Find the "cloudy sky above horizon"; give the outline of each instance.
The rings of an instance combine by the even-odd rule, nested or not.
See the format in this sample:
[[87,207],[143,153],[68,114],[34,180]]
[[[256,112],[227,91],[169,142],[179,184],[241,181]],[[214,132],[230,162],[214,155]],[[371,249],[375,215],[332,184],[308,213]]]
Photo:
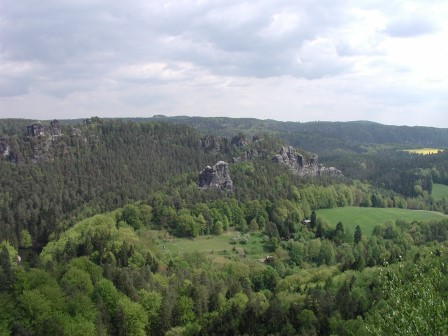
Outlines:
[[40,0],[0,1],[0,118],[58,119],[96,116],[103,117],[148,117],[156,114],[175,115],[250,117],[300,122],[322,120],[338,121],[370,120],[386,124],[448,127],[448,2],[444,0],[362,0],[279,0],[275,1],[193,0]]

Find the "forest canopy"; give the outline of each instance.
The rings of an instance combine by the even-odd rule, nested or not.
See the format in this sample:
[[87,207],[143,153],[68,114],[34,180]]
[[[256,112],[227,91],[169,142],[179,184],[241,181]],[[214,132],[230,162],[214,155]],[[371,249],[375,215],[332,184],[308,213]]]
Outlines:
[[[93,118],[87,120],[35,123],[25,120],[0,120],[0,334],[17,335],[370,335],[396,334],[400,335],[447,334],[446,311],[448,218],[447,163],[445,152],[424,156],[402,152],[403,141],[418,133],[430,142],[428,129],[396,128],[404,134],[399,142],[388,132],[379,137],[379,131],[393,129],[375,124],[293,124],[270,121],[219,119],[184,119],[189,126],[180,124],[183,118],[168,120],[108,120]],[[332,165],[343,171],[343,176],[297,174],[291,167],[272,159],[293,142],[305,163],[318,157],[304,149],[313,147],[313,134],[300,131],[304,126],[320,138],[319,164]],[[393,207],[408,212],[410,217],[351,226],[339,217],[329,221],[319,215],[319,210],[332,208],[381,210]],[[199,172],[221,160],[228,162],[228,173],[233,182],[232,188],[198,187]],[[438,211],[433,219],[412,218],[413,210]],[[340,130],[350,129],[358,125],[359,132],[339,137]],[[275,137],[289,127],[282,140]]]

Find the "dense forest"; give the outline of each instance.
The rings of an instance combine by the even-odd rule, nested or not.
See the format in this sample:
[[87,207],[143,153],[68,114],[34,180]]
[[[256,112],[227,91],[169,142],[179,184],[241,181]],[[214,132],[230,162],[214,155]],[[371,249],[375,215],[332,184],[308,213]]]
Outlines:
[[[339,207],[388,208],[430,210],[448,214],[448,198],[433,196],[433,184],[447,184],[448,170],[445,152],[425,156],[401,152],[403,143],[444,146],[444,129],[400,128],[368,123],[288,123],[239,119],[165,118],[158,116],[155,121],[91,119],[40,123],[24,120],[1,120],[0,125],[0,335],[19,335],[398,335],[447,334],[447,261],[448,219],[421,221],[393,220],[379,224],[368,235],[359,224],[353,232],[343,222],[329,223],[317,215],[318,210]],[[297,142],[313,133],[321,138],[320,162],[337,167],[344,176],[302,176],[272,159],[284,145],[297,146],[305,161],[312,157],[311,148]],[[233,188],[198,187],[199,171],[221,160],[228,162]],[[170,249],[172,242],[197,241],[202,238],[214,242],[224,239],[226,248],[214,247],[207,253],[194,250],[178,252]]]
[[0,237],[16,243],[20,231],[25,228],[29,231],[37,244],[41,245],[45,243],[49,235],[65,222],[72,223],[76,218],[80,218],[116,208],[131,200],[143,199],[147,193],[158,188],[169,179],[187,172],[198,171],[214,160],[199,148],[200,135],[192,129],[160,123],[141,124],[117,122],[98,122],[82,125],[77,128],[62,126],[61,136],[42,135],[36,136],[18,135],[7,138],[9,145],[8,157],[3,157],[0,167],[1,182],[0,201],[2,231]]
[[408,148],[433,147],[444,149],[448,147],[448,130],[428,127],[389,126],[366,121],[346,122],[310,122],[306,123],[292,122],[282,122],[270,120],[218,118],[184,117],[172,117],[154,116],[152,120],[162,120],[176,124],[185,124],[190,125],[206,133],[229,136],[236,132],[249,133],[266,132],[295,147],[299,147],[311,152],[318,153],[321,162],[328,165],[335,166],[342,170],[347,177],[359,180],[366,180],[372,184],[385,189],[391,189],[406,196],[415,197],[421,194],[421,189],[431,193],[431,182],[447,184],[448,153],[444,152],[437,156],[412,155],[400,150]]
[[343,149],[360,150],[364,144],[394,144],[399,145],[448,147],[448,130],[439,128],[427,127],[392,126],[366,121],[340,122],[327,122],[321,121],[301,123],[297,122],[284,122],[273,120],[263,120],[247,118],[229,118],[191,117],[182,116],[176,117],[154,116],[153,118],[143,119],[132,119],[140,121],[162,121],[192,126],[207,134],[214,134],[228,136],[240,132],[251,134],[256,133],[268,133],[273,134],[292,146],[305,148],[307,150],[323,154],[329,150]]

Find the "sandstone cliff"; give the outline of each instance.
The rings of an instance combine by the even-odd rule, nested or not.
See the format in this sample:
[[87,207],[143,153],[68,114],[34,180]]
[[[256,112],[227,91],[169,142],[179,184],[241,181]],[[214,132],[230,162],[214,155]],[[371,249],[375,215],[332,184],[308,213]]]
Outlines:
[[307,160],[291,146],[287,147],[282,147],[278,154],[273,157],[271,161],[289,166],[294,172],[301,176],[325,176],[338,177],[343,176],[342,172],[334,167],[325,167],[318,163],[318,156],[314,153],[309,160]]
[[212,187],[223,189],[233,189],[233,183],[228,172],[228,163],[223,161],[219,161],[213,166],[208,166],[201,171],[199,177],[199,187],[204,188],[214,188]]

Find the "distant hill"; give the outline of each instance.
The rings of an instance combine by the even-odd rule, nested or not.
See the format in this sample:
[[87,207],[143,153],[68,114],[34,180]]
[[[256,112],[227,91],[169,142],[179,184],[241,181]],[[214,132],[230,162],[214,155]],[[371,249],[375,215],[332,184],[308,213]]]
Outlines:
[[[285,122],[268,119],[264,120],[252,118],[202,117],[177,116],[171,117],[159,115],[148,118],[112,118],[103,120],[116,120],[140,122],[156,121],[187,125],[197,129],[203,134],[210,134],[231,137],[239,133],[250,135],[262,133],[268,133],[280,138],[287,144],[313,152],[317,152],[321,154],[336,149],[359,151],[362,145],[377,144],[393,144],[411,147],[437,147],[448,148],[448,128],[441,128],[418,126],[392,126],[369,121],[333,122],[322,121],[310,122]],[[24,128],[31,120],[19,119],[0,119],[0,133],[13,132],[24,132]],[[84,119],[72,119],[70,120],[60,120],[61,125],[83,124]]]
[[[181,116],[173,117],[155,116],[149,120],[155,120],[189,125],[196,128],[205,134],[233,135],[239,132],[254,134],[254,133],[267,132],[277,136],[290,145],[303,148],[309,151],[321,153],[338,148],[349,150],[358,151],[361,144],[394,144],[410,146],[425,146],[448,147],[448,129],[444,128],[425,127],[419,126],[412,127],[406,126],[391,126],[368,121],[336,122],[326,122],[322,121],[301,123],[297,122],[284,122],[272,120],[263,120],[248,118],[202,117],[193,117]],[[146,119],[132,119],[137,121]]]

